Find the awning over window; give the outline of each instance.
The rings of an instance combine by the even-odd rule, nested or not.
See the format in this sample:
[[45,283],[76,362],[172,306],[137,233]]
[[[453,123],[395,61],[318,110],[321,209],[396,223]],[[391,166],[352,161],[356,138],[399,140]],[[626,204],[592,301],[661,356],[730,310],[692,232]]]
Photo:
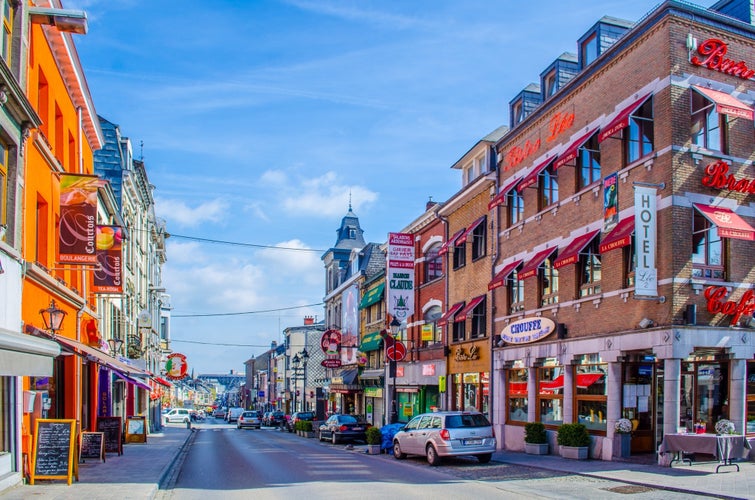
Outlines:
[[701,204],[693,204],[694,207],[713,224],[718,227],[718,235],[724,238],[740,239],[742,240],[755,241],[755,229],[734,212],[730,209]]
[[380,331],[376,331],[364,335],[361,340],[359,350],[363,352],[368,352],[378,350],[381,346],[383,340]]
[[474,221],[458,239],[456,244],[461,244],[465,243],[469,235],[485,220],[486,216],[482,216]]
[[439,250],[439,255],[446,254],[449,250],[450,247],[454,246],[456,241],[465,231],[465,229],[460,229],[462,230],[457,231],[454,235],[441,245],[441,247]]
[[[583,389],[588,387],[597,382],[605,375],[601,373],[581,373],[577,375],[577,387]],[[539,389],[540,393],[548,393],[557,390],[563,389],[564,383],[564,375],[560,375],[551,381],[542,381],[539,383],[540,387]]]
[[579,258],[579,254],[593,239],[600,230],[595,230],[574,238],[564,249],[559,252],[559,256],[554,263],[554,268],[558,268],[578,262]]
[[609,137],[612,136],[629,125],[629,117],[651,96],[650,92],[625,108],[620,112],[605,126],[601,127],[601,131],[598,137],[598,141],[602,142]]
[[554,164],[554,170],[577,158],[579,148],[596,132],[597,128],[594,128],[579,138],[573,143],[560,155],[558,157]]
[[520,193],[526,188],[536,183],[539,174],[544,170],[552,163],[555,158],[555,156],[544,161],[538,165],[526,176],[522,180],[518,185],[517,189]]
[[82,343],[73,339],[58,335],[51,339],[56,341],[62,346],[72,352],[78,353],[79,355],[92,358],[96,362],[113,370],[117,370],[123,374],[130,376],[149,376],[146,372],[125,363],[95,348]]
[[463,301],[455,304],[445,313],[438,319],[437,324],[438,326],[442,326],[447,324],[449,319],[455,315],[464,305]]
[[520,272],[518,276],[519,280],[522,280],[530,277],[536,275],[538,267],[544,262],[546,258],[550,256],[556,249],[556,247],[550,247],[543,250],[538,253],[531,259],[527,263]]
[[119,371],[120,370],[111,369],[111,372],[119,378],[129,383],[147,391],[151,391],[153,389],[149,385],[133,377],[131,377]]
[[753,108],[744,103],[728,93],[703,87],[692,85],[693,89],[711,101],[715,103],[717,112],[731,116],[738,117],[753,121],[754,115]]
[[528,382],[509,382],[509,387],[508,394],[509,396],[522,395],[527,395],[527,388]]
[[171,387],[172,385],[171,383],[160,377],[154,376],[153,375],[152,379],[159,384],[164,386],[167,387]]
[[455,316],[454,321],[457,322],[465,321],[471,312],[486,298],[484,294],[471,300],[467,306],[458,314]]
[[517,267],[522,263],[521,258],[505,266],[502,270],[497,273],[488,285],[488,290],[492,290],[499,287],[503,285],[505,281],[511,273]]
[[515,179],[511,179],[488,204],[488,210],[491,210],[496,207],[504,203],[508,194],[521,180],[521,178],[517,178]]
[[0,327],[0,376],[51,376],[53,372],[53,359],[60,354],[60,345],[53,341],[5,329]]
[[634,216],[629,216],[622,220],[603,238],[599,247],[600,253],[604,253],[609,251],[629,245],[631,242],[631,235],[634,230],[635,218]]
[[385,283],[380,283],[380,284],[372,288],[365,292],[359,305],[359,309],[363,309],[372,305],[382,300]]

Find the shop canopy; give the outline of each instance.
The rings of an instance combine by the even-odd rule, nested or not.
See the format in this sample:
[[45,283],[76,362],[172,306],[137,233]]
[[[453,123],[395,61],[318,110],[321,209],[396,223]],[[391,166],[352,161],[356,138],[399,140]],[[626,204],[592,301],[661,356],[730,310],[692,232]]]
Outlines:
[[151,391],[153,389],[149,385],[134,377],[131,377],[123,373],[118,370],[112,369],[111,372],[119,378],[129,383],[147,391]]
[[488,203],[488,210],[491,210],[496,207],[504,203],[508,194],[521,180],[521,178],[517,178],[515,179],[510,179],[492,200]]
[[449,319],[455,315],[464,305],[464,301],[455,304],[445,313],[438,319],[437,324],[438,326],[442,326],[448,323]]
[[538,178],[539,174],[544,170],[554,161],[555,157],[556,156],[549,158],[538,165],[527,175],[522,179],[521,183],[518,184],[517,189],[520,193],[526,188],[536,183]]
[[631,236],[634,231],[635,223],[635,218],[633,215],[623,219],[603,238],[599,247],[599,252],[602,253],[629,245],[631,242]]
[[522,280],[528,278],[537,274],[537,270],[539,267],[545,260],[548,257],[556,250],[556,247],[554,246],[541,251],[531,258],[519,273],[518,276],[519,280]]
[[492,290],[499,287],[503,285],[505,281],[511,273],[515,269],[522,263],[522,259],[518,259],[507,265],[503,267],[503,269],[497,273],[488,285],[488,290]]
[[579,149],[597,130],[597,128],[593,128],[585,134],[581,136],[574,142],[561,154],[558,157],[554,164],[554,171],[567,163],[576,159],[578,155]]
[[152,379],[159,384],[169,388],[172,387],[172,384],[166,380],[162,378],[157,376],[153,376]]
[[738,117],[753,121],[753,108],[744,103],[728,93],[699,86],[693,84],[691,88],[696,91],[714,103],[718,113],[734,117]]
[[625,108],[620,112],[605,126],[601,127],[601,131],[598,137],[598,141],[601,142],[617,133],[625,128],[629,125],[629,120],[631,116],[652,94],[648,93]]
[[454,246],[456,241],[465,231],[465,228],[458,231],[450,238],[444,243],[442,245],[439,251],[439,255],[446,254],[449,250],[450,247]]
[[[577,375],[577,388],[584,389],[594,384],[604,377],[604,373],[581,373]],[[539,384],[539,390],[541,394],[563,389],[564,383],[564,378],[563,374],[552,380],[541,381]]]
[[527,395],[528,391],[527,392],[527,387],[528,383],[526,381],[522,382],[509,382],[509,386],[508,395],[510,396]]
[[367,352],[378,350],[381,346],[383,339],[379,330],[364,335],[361,339],[359,350],[366,353]]
[[594,230],[573,239],[564,249],[559,252],[559,257],[554,262],[554,268],[558,268],[578,262],[579,258],[579,254],[592,240],[598,234],[599,230]]
[[385,283],[380,283],[380,284],[372,288],[365,292],[359,305],[359,309],[363,309],[372,305],[382,300]]
[[457,240],[456,244],[460,245],[466,242],[468,237],[479,225],[485,221],[486,216],[482,216],[474,221],[464,232]]
[[485,295],[483,294],[471,300],[467,306],[458,314],[455,316],[454,321],[457,322],[465,321],[471,312],[485,299]]
[[718,227],[718,235],[723,238],[728,238],[755,241],[755,229],[751,226],[732,210],[726,208],[702,204],[693,204],[694,208],[696,209],[713,224]]

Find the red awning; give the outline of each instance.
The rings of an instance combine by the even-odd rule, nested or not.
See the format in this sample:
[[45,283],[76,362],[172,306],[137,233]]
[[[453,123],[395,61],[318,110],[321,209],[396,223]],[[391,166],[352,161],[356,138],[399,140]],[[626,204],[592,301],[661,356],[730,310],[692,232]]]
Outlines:
[[68,350],[79,354],[80,356],[88,358],[100,365],[128,376],[148,376],[146,372],[123,362],[95,348],[73,339],[60,335],[56,335],[52,339],[68,349]]
[[461,229],[453,235],[450,239],[443,243],[439,251],[439,255],[446,254],[449,250],[450,247],[455,245],[456,240],[465,232],[465,229]]
[[517,186],[517,190],[521,192],[526,188],[536,183],[538,176],[555,158],[555,156],[546,160],[537,166],[526,176],[522,180]]
[[470,234],[485,220],[486,216],[482,216],[474,221],[464,232],[457,240],[457,244],[461,244],[465,243],[467,239],[469,234]]
[[545,259],[553,253],[556,249],[556,247],[550,247],[543,250],[538,253],[531,259],[527,263],[519,273],[518,275],[519,281],[530,277],[536,275],[538,267],[542,264]]
[[601,142],[629,125],[629,117],[651,96],[650,92],[624,109],[610,121],[608,125],[601,127],[601,131],[598,137],[598,141]]
[[491,210],[496,207],[504,203],[505,199],[508,194],[521,180],[521,178],[516,178],[509,181],[489,203],[488,206],[488,210]]
[[602,373],[582,373],[577,375],[577,388],[586,388],[592,385],[600,380],[605,375]]
[[509,386],[508,393],[509,396],[520,395],[527,395],[527,382],[509,382]]
[[718,227],[718,233],[719,237],[745,240],[750,241],[755,241],[755,229],[738,215],[730,209],[701,204],[693,204],[693,206],[713,224]]
[[593,239],[600,230],[595,230],[574,238],[564,249],[559,252],[559,257],[555,261],[553,265],[557,269],[564,266],[576,263],[579,259],[579,254]]
[[[604,377],[604,373],[581,373],[577,375],[577,387],[584,389],[597,382]],[[551,381],[541,381],[539,384],[539,390],[540,394],[554,392],[552,391],[563,389],[564,381],[564,375],[560,375]]]
[[599,247],[600,253],[604,253],[609,251],[629,245],[631,242],[631,235],[634,230],[635,218],[634,216],[629,216],[622,220],[603,238]]
[[454,321],[456,322],[465,321],[470,313],[486,298],[484,294],[471,300],[467,305],[460,313],[455,316]]
[[160,377],[152,377],[154,381],[166,387],[171,387],[172,385],[171,383]]
[[554,163],[554,170],[555,170],[577,158],[579,148],[598,130],[595,128],[578,138],[575,142],[570,145],[568,149],[563,152]]
[[518,267],[523,261],[519,259],[505,266],[501,271],[497,273],[488,285],[488,290],[492,290],[503,285],[506,279],[516,267]]
[[447,324],[449,319],[453,316],[465,305],[463,301],[455,304],[445,313],[438,319],[437,324],[439,326],[443,326]]
[[548,381],[549,380],[539,381],[539,390],[540,394],[554,392],[552,391],[563,389],[564,381],[564,375],[558,375],[555,379]]
[[720,113],[735,117],[740,117],[752,121],[754,117],[754,113],[752,108],[739,100],[728,93],[703,87],[692,85],[693,89],[708,99],[716,104],[716,111]]

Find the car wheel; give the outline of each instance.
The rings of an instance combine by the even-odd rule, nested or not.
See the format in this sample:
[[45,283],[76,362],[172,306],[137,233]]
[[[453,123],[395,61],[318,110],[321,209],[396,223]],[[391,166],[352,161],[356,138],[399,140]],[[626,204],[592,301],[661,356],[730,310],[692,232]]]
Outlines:
[[477,457],[480,463],[484,464],[489,463],[492,457],[492,453],[487,453],[485,454],[477,455]]
[[394,441],[393,446],[393,450],[394,458],[398,460],[402,460],[402,459],[406,458],[406,454],[404,454],[401,450],[400,445],[398,441]]
[[431,443],[426,449],[426,455],[428,463],[432,466],[438,466],[441,462],[441,458],[438,454],[437,451]]
[[333,432],[331,436],[331,441],[333,445],[337,444],[338,442],[338,440],[335,432]]
[[318,441],[322,442],[323,441],[323,437],[322,432],[318,432]]
[[238,425],[237,423],[237,429],[241,429],[241,425]]

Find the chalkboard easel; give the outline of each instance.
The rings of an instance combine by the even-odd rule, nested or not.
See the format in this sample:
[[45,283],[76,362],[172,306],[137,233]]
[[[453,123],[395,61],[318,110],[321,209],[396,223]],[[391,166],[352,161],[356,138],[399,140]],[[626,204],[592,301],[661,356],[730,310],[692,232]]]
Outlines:
[[142,416],[126,416],[126,426],[125,443],[146,443],[147,439],[146,417]]
[[74,460],[76,448],[76,421],[65,419],[35,419],[34,445],[32,451],[32,459],[30,475],[30,484],[34,484],[36,479],[65,479],[71,486],[74,475],[78,481],[78,472]]
[[79,459],[80,462],[85,462],[85,459],[98,459],[105,463],[104,434],[103,432],[87,432],[85,431],[80,434]]
[[104,448],[106,453],[118,453],[120,456],[123,452],[123,445],[122,440],[123,424],[121,416],[115,416],[107,417],[101,416],[97,418],[96,427],[96,431],[104,433]]

